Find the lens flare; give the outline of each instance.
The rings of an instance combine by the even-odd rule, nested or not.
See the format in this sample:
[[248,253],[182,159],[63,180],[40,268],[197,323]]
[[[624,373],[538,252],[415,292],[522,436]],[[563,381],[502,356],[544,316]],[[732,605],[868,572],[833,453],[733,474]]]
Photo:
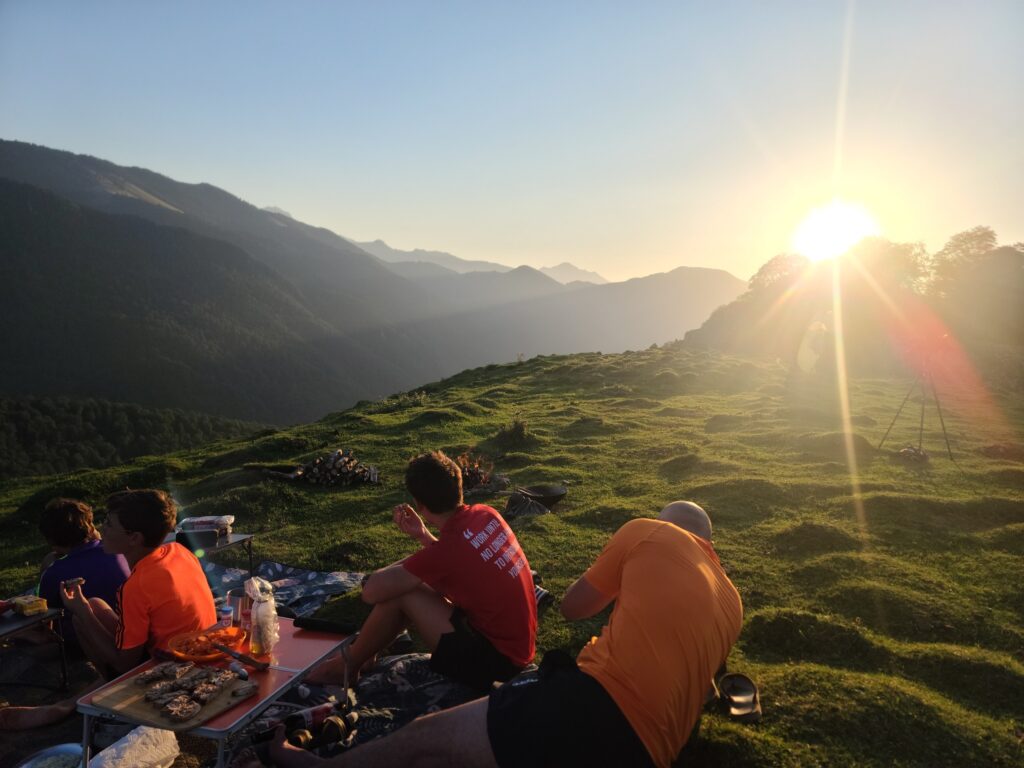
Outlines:
[[851,247],[864,238],[881,235],[881,229],[876,219],[863,206],[836,199],[826,205],[813,209],[799,225],[792,238],[791,246],[794,251],[814,261],[819,261],[837,257],[847,252]]

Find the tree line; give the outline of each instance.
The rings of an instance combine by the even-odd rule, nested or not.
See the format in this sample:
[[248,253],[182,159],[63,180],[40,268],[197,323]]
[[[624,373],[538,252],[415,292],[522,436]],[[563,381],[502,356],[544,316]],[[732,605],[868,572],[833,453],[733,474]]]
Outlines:
[[0,478],[33,475],[59,474],[86,468],[101,468],[120,464],[142,455],[158,455],[195,447],[217,440],[244,437],[260,429],[260,425],[174,409],[159,409],[89,398],[83,399],[64,397],[0,397]]

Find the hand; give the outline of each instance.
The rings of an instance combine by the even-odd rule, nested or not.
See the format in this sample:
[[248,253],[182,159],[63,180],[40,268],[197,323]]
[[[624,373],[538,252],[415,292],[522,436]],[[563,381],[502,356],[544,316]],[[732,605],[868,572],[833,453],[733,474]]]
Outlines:
[[307,768],[307,766],[317,766],[325,764],[324,760],[303,749],[293,746],[286,741],[285,729],[283,725],[278,725],[269,748],[269,752],[272,764],[281,768]]
[[422,543],[432,538],[423,521],[419,514],[408,504],[399,504],[393,508],[393,518],[396,525],[401,531],[410,537]]
[[77,584],[69,589],[65,588],[62,583],[60,593],[62,602],[67,611],[74,616],[80,616],[91,610],[91,606],[82,591],[82,584]]

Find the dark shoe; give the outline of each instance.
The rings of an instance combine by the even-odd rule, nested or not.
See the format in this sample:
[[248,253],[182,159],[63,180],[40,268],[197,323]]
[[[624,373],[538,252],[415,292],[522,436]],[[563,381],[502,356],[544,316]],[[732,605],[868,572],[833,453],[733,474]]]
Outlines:
[[748,676],[738,673],[727,673],[718,679],[718,688],[724,710],[734,720],[744,723],[755,723],[760,722],[762,715],[758,689],[755,683]]

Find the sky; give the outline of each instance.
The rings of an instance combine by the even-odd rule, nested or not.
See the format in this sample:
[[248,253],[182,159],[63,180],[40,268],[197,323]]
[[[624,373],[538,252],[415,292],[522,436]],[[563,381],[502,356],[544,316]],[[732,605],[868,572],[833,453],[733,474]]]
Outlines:
[[1018,0],[694,2],[184,2],[0,0],[0,136],[151,169],[184,182],[209,182],[259,206],[274,206],[354,240],[384,239],[392,248],[445,250],[463,258],[546,267],[566,260],[615,281],[685,266],[717,267],[745,279],[772,256],[790,249],[793,234],[808,212],[837,196],[867,208],[889,240],[922,242],[934,253],[951,235],[979,224],[992,226],[1003,244],[1024,241],[1024,46],[1024,4]]

